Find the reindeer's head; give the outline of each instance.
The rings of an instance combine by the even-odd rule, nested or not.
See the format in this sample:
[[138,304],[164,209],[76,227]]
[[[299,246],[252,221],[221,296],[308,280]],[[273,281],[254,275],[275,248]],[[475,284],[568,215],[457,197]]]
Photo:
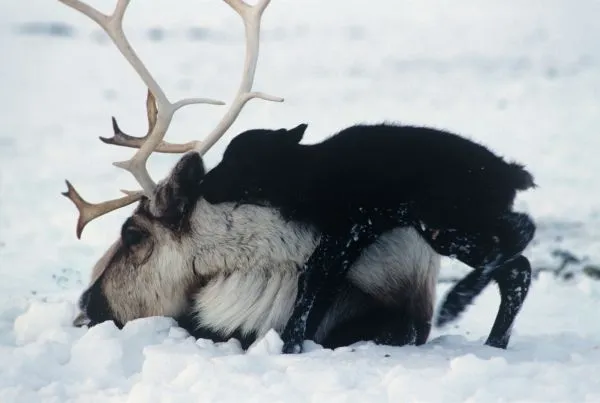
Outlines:
[[158,184],[152,198],[143,197],[133,214],[123,224],[120,237],[109,249],[94,267],[92,283],[80,298],[80,308],[92,325],[110,319],[119,325],[136,318],[152,316],[168,316],[177,318],[187,310],[194,295],[203,286],[222,277],[266,266],[274,259],[283,264],[305,256],[308,252],[304,245],[289,238],[290,231],[297,233],[300,239],[309,239],[302,228],[283,221],[276,211],[250,205],[239,206],[229,203],[214,205],[203,200],[198,192],[198,184],[204,175],[204,168],[200,155],[191,151],[180,160],[167,178]]
[[[166,143],[163,139],[175,112],[183,106],[200,103],[223,104],[222,102],[203,98],[189,98],[171,102],[137,55],[123,32],[122,20],[130,0],[119,0],[112,15],[105,15],[78,0],[58,0],[94,20],[108,35],[148,87],[147,107],[148,129],[146,136],[136,137],[123,133],[113,117],[114,137],[100,139],[106,143],[139,149],[131,160],[114,164],[132,173],[143,190],[134,192],[124,191],[125,197],[98,204],[91,204],[85,201],[67,181],[68,191],[64,194],[74,202],[80,212],[77,230],[78,238],[87,223],[93,219],[123,206],[140,201],[134,213],[123,225],[120,238],[109,249],[94,267],[91,287],[81,296],[81,307],[93,323],[111,318],[120,324],[138,317],[154,315],[168,315],[175,316],[185,308],[189,294],[204,278],[221,269],[242,265],[235,260],[241,255],[247,266],[260,249],[275,247],[264,241],[260,234],[269,234],[269,218],[257,218],[262,214],[271,214],[266,210],[247,206],[242,208],[252,210],[241,214],[234,204],[211,205],[200,198],[198,185],[205,173],[201,157],[229,128],[247,101],[254,98],[282,102],[281,98],[251,91],[257,62],[261,16],[271,0],[261,0],[253,7],[240,0],[223,0],[243,18],[246,36],[246,56],[242,81],[236,96],[227,112],[205,140],[181,144]],[[156,185],[148,173],[146,163],[152,152],[183,153],[194,150],[181,159],[168,178]],[[246,238],[232,229],[237,225],[245,230]],[[271,215],[272,222],[279,224],[276,215]],[[261,228],[252,228],[255,222]]]
[[[194,227],[192,217],[198,198],[198,183],[205,174],[201,158],[197,153],[191,152],[183,157],[172,171],[171,175],[156,187],[152,198],[142,197],[132,216],[124,222],[119,237],[94,267],[92,284],[80,297],[80,309],[93,324],[112,319],[119,325],[135,318],[162,315],[176,316],[185,310],[188,296],[198,281],[194,266],[194,231],[202,232],[201,228]],[[205,226],[212,226],[211,217],[207,216]]]

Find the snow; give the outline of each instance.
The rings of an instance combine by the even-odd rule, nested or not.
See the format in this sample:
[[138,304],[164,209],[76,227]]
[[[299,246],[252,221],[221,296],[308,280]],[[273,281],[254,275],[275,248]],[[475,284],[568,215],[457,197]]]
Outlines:
[[[333,351],[323,349],[311,343],[304,355],[284,356],[277,353],[282,344],[276,333],[269,333],[244,355],[237,341],[218,344],[205,340],[196,341],[167,318],[146,318],[130,322],[120,331],[109,321],[87,330],[69,327],[72,314],[66,303],[33,304],[14,321],[13,333],[0,350],[3,374],[0,378],[0,402],[62,401],[197,402],[300,402],[315,401],[355,402],[374,401],[596,401],[600,396],[600,386],[594,374],[600,361],[600,323],[588,319],[596,316],[600,285],[585,277],[572,284],[560,284],[545,274],[537,282],[520,319],[510,348],[506,352],[483,346],[483,337],[468,337],[468,329],[483,335],[490,324],[485,319],[498,300],[494,290],[484,293],[459,331],[439,333],[425,346],[396,348],[363,343]],[[570,311],[577,305],[577,316]],[[568,297],[570,304],[559,303]]]
[[[100,144],[96,137],[110,135],[110,115],[116,115],[123,130],[133,134],[145,132],[144,86],[92,22],[55,1],[30,0],[26,2],[0,2],[0,89],[0,273],[0,402],[234,402],[525,401],[600,401],[600,323],[596,320],[600,297],[600,283],[578,273],[584,265],[600,263],[600,189],[597,184],[600,112],[599,2],[593,0],[528,2],[514,0],[406,1],[365,1],[273,0],[267,11],[255,89],[286,98],[283,104],[252,100],[227,135],[206,157],[213,166],[233,134],[250,127],[290,127],[308,121],[307,142],[314,142],[354,122],[394,120],[450,129],[486,144],[504,156],[526,163],[540,187],[519,196],[516,208],[533,214],[540,227],[527,255],[536,268],[554,268],[560,263],[553,250],[568,250],[583,261],[568,268],[577,274],[567,282],[542,272],[533,285],[506,352],[483,346],[498,305],[497,289],[490,287],[456,325],[434,331],[427,346],[395,348],[364,343],[331,351],[307,342],[307,354],[286,357],[277,353],[282,341],[272,332],[243,354],[237,341],[216,344],[208,340],[193,340],[168,318],[146,318],[129,323],[121,331],[108,322],[88,330],[71,327],[77,298],[89,279],[91,267],[114,238],[130,207],[89,224],[80,242],[74,235],[76,215],[72,204],[59,195],[67,177],[90,202],[119,195],[118,189],[135,187],[132,177],[109,164],[129,157],[133,151]],[[200,96],[232,100],[243,59],[242,27],[237,16],[220,1],[156,0],[151,3],[133,1],[125,22],[133,43],[170,97]],[[201,138],[219,120],[224,107],[197,105],[177,112],[169,136],[170,142]],[[159,179],[178,157],[160,155],[151,159],[151,174]],[[457,277],[468,270],[454,261],[443,260],[442,276]],[[113,2],[96,0],[92,3],[108,12]],[[450,285],[442,282],[437,289],[442,296]]]

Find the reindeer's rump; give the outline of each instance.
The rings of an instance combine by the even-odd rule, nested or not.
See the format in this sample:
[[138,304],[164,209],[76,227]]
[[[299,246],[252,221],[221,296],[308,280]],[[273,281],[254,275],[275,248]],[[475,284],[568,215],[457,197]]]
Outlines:
[[385,125],[360,125],[351,127],[313,147],[314,159],[319,162],[313,165],[313,195],[319,195],[321,204],[330,204],[331,210],[345,205],[348,209],[378,207],[394,208],[403,203],[410,203],[412,211],[430,225],[441,227],[477,228],[480,221],[497,217],[511,209],[517,191],[534,186],[532,176],[518,164],[506,162],[483,146],[464,138],[447,132],[426,128]]

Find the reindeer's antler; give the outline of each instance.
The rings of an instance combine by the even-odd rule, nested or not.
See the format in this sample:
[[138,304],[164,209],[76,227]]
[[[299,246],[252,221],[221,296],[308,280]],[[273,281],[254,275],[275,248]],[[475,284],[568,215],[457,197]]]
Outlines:
[[80,212],[77,230],[78,238],[86,223],[99,216],[139,200],[143,194],[151,197],[156,186],[145,167],[151,152],[174,153],[184,153],[193,149],[203,155],[211,148],[233,123],[247,101],[253,98],[259,98],[270,101],[283,102],[282,98],[251,91],[258,57],[261,16],[271,0],[260,0],[255,6],[251,6],[240,0],[223,0],[242,17],[245,26],[246,42],[246,53],[244,71],[239,89],[230,107],[221,120],[204,141],[194,141],[183,144],[174,144],[163,141],[165,135],[175,112],[183,106],[200,103],[223,105],[221,101],[203,98],[186,98],[173,103],[169,101],[164,92],[139,58],[128,41],[123,30],[123,16],[131,0],[118,0],[112,15],[106,15],[78,0],[58,0],[64,4],[84,14],[97,23],[109,36],[121,53],[136,71],[148,88],[147,102],[148,132],[144,137],[131,136],[122,132],[114,118],[113,123],[114,136],[110,138],[99,138],[105,143],[139,149],[134,156],[126,161],[113,164],[132,173],[142,188],[144,192],[128,192],[126,197],[99,204],[89,204],[82,199],[68,182],[69,191],[63,194],[76,204]]
[[258,98],[275,102],[283,102],[283,98],[278,97],[258,92],[252,92],[252,88],[259,52],[260,26],[262,14],[271,1],[269,0],[261,0],[254,6],[250,6],[240,0],[224,0],[227,4],[237,12],[243,20],[245,29],[246,43],[246,50],[243,76],[238,91],[231,105],[228,110],[217,125],[204,141],[198,144],[196,151],[203,155],[220,139],[233,123],[241,111],[246,102],[254,98]]
[[111,211],[118,209],[133,203],[139,200],[143,194],[142,192],[135,192],[123,191],[127,196],[117,199],[110,200],[102,203],[94,204],[90,203],[83,199],[68,180],[65,180],[68,191],[61,194],[73,201],[79,212],[79,218],[77,223],[76,232],[77,237],[80,239],[82,231],[88,222]]
[[[148,119],[148,127],[147,134],[142,137],[137,137],[129,135],[123,132],[118,125],[117,121],[114,117],[112,118],[113,136],[109,138],[105,137],[98,137],[103,143],[133,148],[140,148],[151,134],[157,118],[157,108],[155,100],[151,92],[148,91],[146,104]],[[155,152],[168,153],[184,153],[193,150],[196,145],[197,141],[193,141],[183,144],[175,144],[161,141],[154,150]]]
[[174,103],[170,102],[162,89],[137,55],[127,39],[123,30],[123,20],[124,14],[131,0],[119,0],[112,14],[109,16],[78,0],[58,0],[64,4],[84,14],[94,21],[106,32],[118,49],[144,82],[156,100],[158,109],[157,118],[151,134],[147,138],[133,157],[127,161],[117,162],[113,164],[133,174],[147,196],[151,196],[156,185],[150,176],[146,168],[146,162],[151,153],[160,143],[164,137],[175,112],[183,106],[200,103],[222,105],[221,101],[203,98],[185,98]]

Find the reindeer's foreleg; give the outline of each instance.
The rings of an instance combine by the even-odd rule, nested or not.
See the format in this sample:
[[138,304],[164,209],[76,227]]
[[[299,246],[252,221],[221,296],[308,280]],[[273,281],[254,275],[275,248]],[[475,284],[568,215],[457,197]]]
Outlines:
[[362,250],[371,244],[374,238],[371,234],[368,227],[356,225],[347,237],[334,236],[323,234],[318,246],[301,270],[298,283],[298,291],[293,312],[282,334],[283,346],[283,353],[302,353],[302,342],[307,338],[311,339],[313,335],[307,333],[307,324],[309,320],[314,323],[319,323],[324,317],[326,309],[312,309],[316,306],[325,307],[329,305],[337,293],[339,287],[351,266],[358,258]]
[[382,209],[356,209],[357,214],[350,217],[353,223],[351,229],[342,235],[323,234],[317,247],[302,269],[300,275],[298,285],[298,292],[293,312],[282,334],[284,353],[300,353],[302,349],[302,342],[306,339],[311,339],[315,332],[307,333],[307,322],[318,323],[325,317],[326,308],[337,294],[342,283],[352,265],[357,261],[364,249],[371,245],[382,232],[397,227],[399,222],[408,223],[407,216],[407,210],[404,206],[393,211]]

